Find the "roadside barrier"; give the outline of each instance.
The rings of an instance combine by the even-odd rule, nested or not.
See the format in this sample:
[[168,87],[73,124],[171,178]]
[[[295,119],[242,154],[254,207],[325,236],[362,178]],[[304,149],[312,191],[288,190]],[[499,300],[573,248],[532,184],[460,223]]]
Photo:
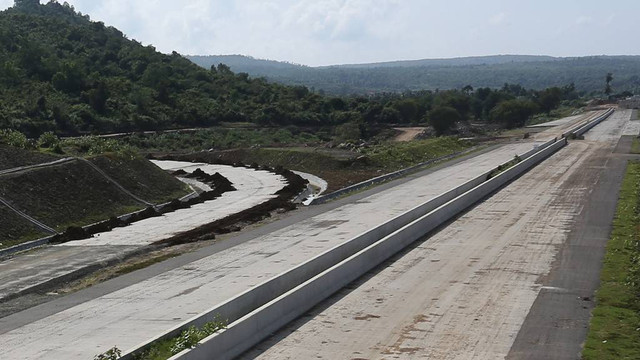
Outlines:
[[580,125],[575,126],[562,134],[562,137],[566,138],[569,137],[575,137],[580,136],[609,117],[616,110],[612,109],[608,109],[605,113],[588,122],[579,124]]

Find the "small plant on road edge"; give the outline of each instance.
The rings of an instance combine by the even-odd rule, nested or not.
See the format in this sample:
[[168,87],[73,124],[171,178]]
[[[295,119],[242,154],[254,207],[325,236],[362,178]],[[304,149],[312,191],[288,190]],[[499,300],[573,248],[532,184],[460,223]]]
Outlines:
[[177,337],[155,342],[146,350],[133,356],[134,360],[165,360],[187,349],[194,348],[200,341],[217,332],[226,328],[227,322],[217,317],[214,321],[208,322],[200,328],[192,326],[180,333]]
[[116,360],[120,358],[121,356],[121,351],[117,347],[113,347],[107,351],[94,357],[94,360]]

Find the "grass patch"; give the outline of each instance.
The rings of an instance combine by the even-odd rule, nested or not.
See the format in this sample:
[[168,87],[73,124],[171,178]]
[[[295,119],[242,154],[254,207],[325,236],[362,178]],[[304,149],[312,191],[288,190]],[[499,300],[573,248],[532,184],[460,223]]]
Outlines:
[[635,137],[632,142],[630,153],[633,154],[640,154],[640,139],[637,137]]
[[137,134],[120,138],[119,142],[135,147],[143,151],[199,151],[203,149],[224,149],[240,147],[265,146],[274,146],[289,144],[303,144],[318,143],[329,138],[325,136],[318,136],[316,132],[309,132],[293,126],[282,128],[263,128],[259,129],[241,128],[231,128],[219,127],[182,133],[178,132],[173,132],[150,134]]
[[640,236],[640,162],[629,162],[626,174],[622,184],[611,236],[608,242],[601,275],[601,283],[596,295],[596,307],[593,311],[588,335],[583,352],[583,358],[588,360],[603,359],[640,359],[640,248],[639,244]]
[[[198,342],[215,333],[226,328],[227,322],[217,319],[213,321],[205,323],[202,327],[198,328],[193,326],[181,332],[179,336],[172,338],[155,342],[146,350],[139,354],[133,356],[132,359],[137,360],[165,360],[187,349],[191,349],[197,346]],[[95,355],[94,360],[115,360],[119,358],[122,352],[116,346],[101,354]]]
[[156,342],[149,349],[138,355],[132,358],[136,360],[165,360],[187,349],[194,348],[198,343],[198,342],[215,333],[226,328],[227,324],[226,321],[218,319],[207,323],[203,326],[201,328],[191,327],[184,331],[177,337]]
[[522,161],[520,157],[516,155],[513,159],[499,166],[488,174],[487,179],[490,179],[495,177],[511,168],[516,165]]
[[363,154],[367,156],[371,164],[376,167],[389,171],[399,170],[413,165],[464,150],[470,146],[470,144],[452,137],[440,137],[431,139],[407,142],[396,142],[377,145],[364,149]]

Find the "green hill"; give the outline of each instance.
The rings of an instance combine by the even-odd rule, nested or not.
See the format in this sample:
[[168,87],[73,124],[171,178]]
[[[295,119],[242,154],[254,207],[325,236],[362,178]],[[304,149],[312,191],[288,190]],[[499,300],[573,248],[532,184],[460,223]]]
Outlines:
[[252,77],[262,77],[285,84],[294,85],[303,85],[332,94],[355,94],[445,89],[460,89],[466,86],[500,88],[506,83],[517,84],[529,89],[537,90],[574,83],[578,91],[601,94],[604,88],[605,75],[610,72],[614,74],[613,88],[615,92],[631,91],[640,94],[640,56],[604,56],[569,58],[556,58],[545,56],[532,56],[510,55],[448,59],[434,59],[365,64],[341,65],[326,67],[311,67],[251,58],[234,54],[233,56],[188,56],[196,64],[206,67],[221,63],[228,65],[233,71],[249,73]]
[[92,22],[87,15],[77,14],[71,6],[52,2],[42,5],[36,0],[22,0],[0,14],[0,128],[10,128],[18,130],[33,138],[47,131],[53,131],[59,135],[70,135],[90,133],[105,133],[212,126],[221,122],[251,122],[269,125],[303,124],[314,125],[328,121],[332,107],[327,105],[329,100],[311,93],[305,88],[272,84],[260,79],[250,79],[247,74],[235,74],[224,66],[211,69],[203,69],[175,52],[169,55],[158,53],[153,46],[143,46],[137,41],[128,39],[121,31],[100,22]]

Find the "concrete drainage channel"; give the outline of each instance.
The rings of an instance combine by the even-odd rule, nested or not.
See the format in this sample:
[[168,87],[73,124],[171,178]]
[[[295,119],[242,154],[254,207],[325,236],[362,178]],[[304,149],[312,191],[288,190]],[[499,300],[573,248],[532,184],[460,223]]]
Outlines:
[[520,156],[520,162],[508,168],[506,163],[498,167],[503,172],[489,171],[393,219],[315,257],[226,301],[166,332],[126,352],[122,359],[132,359],[134,355],[143,351],[156,341],[175,337],[182,331],[192,326],[199,327],[220,317],[228,320],[229,327],[201,341],[195,348],[186,350],[171,358],[192,360],[209,359],[214,353],[216,359],[231,359],[243,353],[280,328],[303,314],[322,301],[428,233],[524,173],[566,145],[568,136],[579,136],[608,117],[614,110],[610,110],[592,121],[570,130],[563,138],[549,141]]

